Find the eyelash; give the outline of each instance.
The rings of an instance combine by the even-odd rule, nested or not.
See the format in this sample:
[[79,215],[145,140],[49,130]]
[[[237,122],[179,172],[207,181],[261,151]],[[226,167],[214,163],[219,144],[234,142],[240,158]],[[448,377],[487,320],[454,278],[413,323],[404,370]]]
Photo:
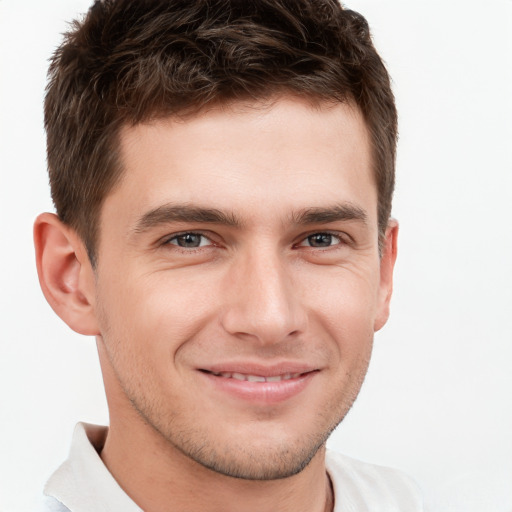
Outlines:
[[[343,233],[326,231],[317,231],[303,236],[298,243],[294,244],[293,248],[304,247],[311,249],[326,249],[324,250],[343,245],[350,245],[352,241],[351,237]],[[190,252],[206,247],[211,247],[217,245],[210,236],[198,231],[187,231],[172,235],[164,240],[163,245],[173,245],[179,250]],[[172,243],[185,236],[189,236],[202,237],[199,245],[195,247],[188,247],[179,245],[179,243]],[[317,237],[331,237],[335,241],[326,247],[307,245],[308,239],[311,244],[311,239],[316,236]],[[208,240],[210,243],[202,245],[202,241]]]
[[209,241],[210,243],[206,245],[208,247],[216,245],[210,237],[201,232],[193,231],[189,231],[185,232],[179,233],[173,235],[165,240],[164,241],[164,245],[172,245],[176,246],[179,250],[191,251],[199,249],[206,246],[201,244],[196,247],[191,247],[181,246],[177,243],[173,243],[173,241],[176,241],[181,238],[185,237],[189,235],[199,237],[204,240],[205,239]]
[[[323,231],[319,231],[307,235],[301,239],[301,241],[294,246],[303,247],[307,247],[313,249],[327,249],[338,246],[342,245],[346,245],[351,242],[346,238],[349,236],[337,232]],[[326,247],[321,247],[309,245],[302,245],[306,242],[314,237],[320,237],[325,236],[330,237],[337,240],[337,243],[333,243]]]

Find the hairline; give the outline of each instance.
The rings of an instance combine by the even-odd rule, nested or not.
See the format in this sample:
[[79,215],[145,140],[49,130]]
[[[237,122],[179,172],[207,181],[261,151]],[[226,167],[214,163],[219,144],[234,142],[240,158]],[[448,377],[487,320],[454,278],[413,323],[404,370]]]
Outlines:
[[[381,226],[379,208],[381,200],[377,177],[377,152],[368,121],[362,109],[353,98],[348,97],[343,100],[332,96],[328,97],[313,93],[299,93],[293,89],[284,86],[278,90],[264,95],[248,95],[242,98],[238,97],[224,99],[220,97],[201,105],[193,105],[175,112],[158,114],[148,113],[146,117],[137,121],[126,119],[118,119],[113,129],[103,141],[110,148],[112,159],[112,179],[97,205],[90,219],[93,228],[88,232],[78,233],[85,246],[91,265],[95,270],[98,259],[98,250],[100,243],[100,220],[102,215],[103,205],[108,196],[112,194],[121,183],[126,172],[126,167],[123,161],[122,140],[123,132],[130,128],[141,125],[149,125],[156,122],[167,121],[187,121],[212,110],[235,110],[238,105],[244,108],[260,110],[271,109],[278,100],[285,98],[290,98],[304,101],[313,109],[333,108],[339,105],[346,105],[355,112],[360,114],[364,123],[369,143],[371,174],[377,193],[377,215],[379,254],[382,246],[386,226],[390,219],[386,219],[386,224]],[[70,226],[78,231],[77,226]]]

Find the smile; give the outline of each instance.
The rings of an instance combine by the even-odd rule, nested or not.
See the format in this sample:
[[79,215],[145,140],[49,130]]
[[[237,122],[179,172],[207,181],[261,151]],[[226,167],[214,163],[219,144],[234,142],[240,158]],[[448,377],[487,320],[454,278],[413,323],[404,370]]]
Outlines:
[[233,379],[240,381],[255,382],[277,382],[299,378],[303,373],[288,373],[280,375],[269,376],[253,375],[234,372],[208,372],[213,375],[224,378]]
[[241,400],[246,403],[252,403],[259,406],[275,405],[286,401],[304,392],[311,382],[319,373],[318,369],[303,368],[296,372],[300,368],[265,368],[248,368],[227,369],[218,368],[200,371],[206,378],[205,382],[216,396],[225,395],[237,400]]

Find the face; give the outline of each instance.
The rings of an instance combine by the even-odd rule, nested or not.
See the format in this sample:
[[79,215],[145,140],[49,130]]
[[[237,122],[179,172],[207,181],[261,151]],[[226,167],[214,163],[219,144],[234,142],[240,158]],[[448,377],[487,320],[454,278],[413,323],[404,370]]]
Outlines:
[[[389,271],[381,272],[388,256],[378,257],[377,194],[372,174],[368,136],[360,113],[347,105],[314,107],[296,98],[281,98],[266,106],[237,104],[208,111],[187,120],[166,120],[124,129],[121,139],[124,173],[122,181],[106,199],[101,213],[95,304],[103,366],[112,376],[114,390],[125,398],[124,406],[136,409],[141,422],[190,459],[223,474],[251,479],[274,479],[297,473],[310,461],[348,411],[361,386],[370,358],[373,334],[385,321],[390,289]],[[110,415],[123,416],[119,406]]]

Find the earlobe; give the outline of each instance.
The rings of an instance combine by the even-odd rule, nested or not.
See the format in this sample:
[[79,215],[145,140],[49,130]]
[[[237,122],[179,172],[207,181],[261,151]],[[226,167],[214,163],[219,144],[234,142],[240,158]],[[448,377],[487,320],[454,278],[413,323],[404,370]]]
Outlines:
[[37,269],[41,287],[46,299],[52,308],[63,321],[76,332],[87,335],[95,335],[99,333],[95,314],[94,301],[94,274],[82,242],[73,230],[62,223],[55,214],[45,213],[37,217],[34,226],[34,239]]
[[389,316],[389,309],[393,288],[393,275],[394,267],[397,255],[397,246],[398,222],[394,219],[390,219],[386,231],[384,243],[382,249],[380,264],[380,279],[378,305],[377,313],[374,325],[374,331],[380,330],[385,324]]

